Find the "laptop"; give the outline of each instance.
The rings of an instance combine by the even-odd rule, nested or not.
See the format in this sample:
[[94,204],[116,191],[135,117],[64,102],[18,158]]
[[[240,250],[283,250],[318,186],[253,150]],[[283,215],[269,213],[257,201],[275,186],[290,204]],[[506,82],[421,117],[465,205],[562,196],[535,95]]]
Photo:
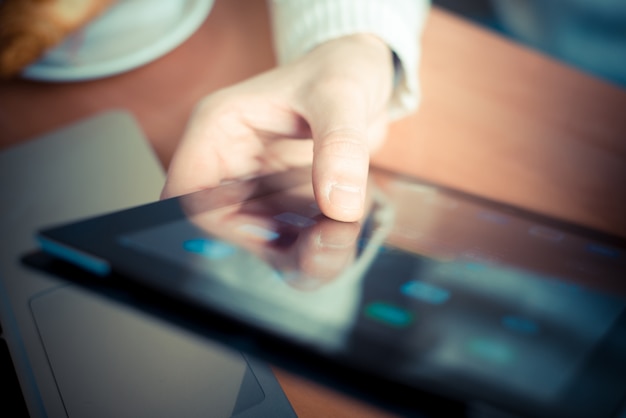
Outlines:
[[0,152],[0,309],[2,329],[1,348],[8,352],[24,401],[24,413],[34,417],[118,417],[133,416],[167,417],[176,416],[247,417],[258,416],[291,417],[296,415],[268,365],[227,348],[198,335],[40,272],[24,267],[20,261],[21,256],[35,247],[34,231],[43,225],[77,219],[157,200],[164,181],[164,172],[133,116],[124,111],[108,111]]

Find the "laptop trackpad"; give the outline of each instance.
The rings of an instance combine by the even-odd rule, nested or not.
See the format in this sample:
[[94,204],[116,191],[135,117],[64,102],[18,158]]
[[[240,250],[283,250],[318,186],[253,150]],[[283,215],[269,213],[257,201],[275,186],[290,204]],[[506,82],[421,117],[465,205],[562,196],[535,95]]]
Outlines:
[[230,417],[263,401],[265,395],[241,353],[227,350],[200,337],[114,302],[73,287],[63,287],[33,298],[31,308],[68,415],[72,417],[125,417],[148,416],[152,417],[195,416]]

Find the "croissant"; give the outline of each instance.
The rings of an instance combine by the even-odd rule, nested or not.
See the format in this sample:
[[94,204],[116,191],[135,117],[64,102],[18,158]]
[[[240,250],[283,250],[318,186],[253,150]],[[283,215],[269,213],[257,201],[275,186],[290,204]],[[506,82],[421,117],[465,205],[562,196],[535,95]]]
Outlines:
[[16,76],[24,68],[38,59],[48,50],[63,41],[68,35],[82,27],[108,8],[116,0],[0,0],[0,77],[5,78]]

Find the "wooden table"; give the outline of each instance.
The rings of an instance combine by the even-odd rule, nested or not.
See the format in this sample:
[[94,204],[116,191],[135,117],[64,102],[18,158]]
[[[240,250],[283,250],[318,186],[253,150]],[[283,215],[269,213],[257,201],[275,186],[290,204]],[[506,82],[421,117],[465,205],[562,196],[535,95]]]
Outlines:
[[[417,113],[393,124],[386,145],[372,160],[376,164],[394,168],[461,189],[594,227],[626,237],[626,92],[576,71],[436,8],[431,13],[423,39],[423,55],[420,76],[423,93],[422,105]],[[140,122],[163,164],[167,165],[195,102],[209,92],[251,76],[274,65],[266,5],[262,0],[218,0],[205,25],[184,44],[164,57],[134,71],[97,81],[51,84],[17,80],[0,83],[0,149],[106,109],[121,108],[130,110]],[[384,415],[362,403],[283,371],[275,371],[298,416],[368,417]]]

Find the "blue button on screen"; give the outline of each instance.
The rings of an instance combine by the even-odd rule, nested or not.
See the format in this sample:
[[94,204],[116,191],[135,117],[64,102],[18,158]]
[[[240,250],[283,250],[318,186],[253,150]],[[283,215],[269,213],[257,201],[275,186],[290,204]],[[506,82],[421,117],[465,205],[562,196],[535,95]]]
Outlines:
[[364,313],[367,317],[391,326],[401,328],[410,325],[413,321],[413,314],[406,310],[397,306],[384,302],[373,302],[366,306]]
[[401,286],[401,292],[405,295],[427,303],[437,305],[442,304],[450,298],[450,292],[445,289],[426,282],[418,281],[410,281]]
[[230,256],[235,252],[235,248],[229,244],[221,241],[204,238],[199,238],[197,239],[191,239],[184,242],[182,247],[187,251],[193,253],[198,254],[213,260],[219,260]]

